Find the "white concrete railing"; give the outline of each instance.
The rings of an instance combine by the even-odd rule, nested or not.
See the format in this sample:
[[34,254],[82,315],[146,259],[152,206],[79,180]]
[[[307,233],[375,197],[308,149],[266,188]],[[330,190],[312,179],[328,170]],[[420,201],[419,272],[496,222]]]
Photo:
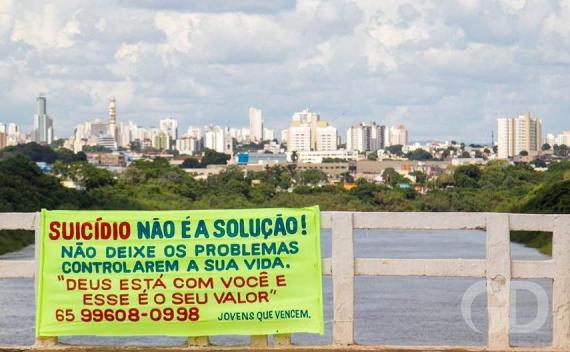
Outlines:
[[[488,302],[488,343],[487,350],[513,350],[509,343],[510,287],[511,279],[528,279],[547,278],[553,280],[552,306],[553,316],[553,337],[552,346],[541,349],[570,351],[570,215],[541,215],[486,213],[398,213],[376,212],[321,212],[321,226],[325,229],[332,229],[332,257],[323,259],[323,275],[332,275],[334,312],[331,349],[354,344],[354,275],[375,276],[421,276],[444,277],[471,277],[486,278]],[[353,229],[463,230],[476,229],[486,229],[486,259],[394,259],[354,258]],[[510,230],[542,231],[553,233],[553,259],[541,261],[512,260],[510,252]],[[0,213],[0,229],[17,229],[36,230],[36,240],[39,234],[39,213]],[[33,277],[36,268],[34,260],[20,261],[0,260],[0,278]],[[267,347],[267,336],[252,336],[251,347]],[[278,335],[273,338],[274,346],[289,346],[290,335]],[[208,346],[208,337],[189,338],[189,344],[195,346]],[[37,344],[49,345],[56,343],[58,339],[48,339]]]

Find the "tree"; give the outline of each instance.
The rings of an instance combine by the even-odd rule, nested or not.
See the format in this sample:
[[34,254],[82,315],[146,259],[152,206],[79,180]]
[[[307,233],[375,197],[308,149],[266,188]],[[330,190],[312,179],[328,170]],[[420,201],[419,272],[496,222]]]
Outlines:
[[202,166],[202,165],[197,159],[193,158],[186,158],[181,165],[182,168],[201,168]]
[[408,183],[412,182],[408,179],[404,177],[397,172],[396,172],[394,168],[386,168],[383,172],[382,174],[382,178],[385,184],[387,184],[393,187],[401,183]]
[[536,167],[541,168],[546,168],[547,166],[546,162],[544,160],[540,159],[535,159],[530,163],[532,164]]
[[566,214],[570,214],[570,180],[565,180],[544,186],[524,204],[521,210],[524,212],[535,213],[545,213]]
[[70,163],[78,161],[86,161],[87,159],[86,154],[83,152],[74,153],[70,150],[65,148],[61,148],[56,151],[56,160],[59,160],[65,163]]
[[380,187],[372,183],[371,183],[364,179],[358,179],[356,182],[356,187],[351,189],[348,193],[366,203],[369,203],[373,202],[375,194],[380,190]]
[[44,162],[52,165],[55,161],[60,160],[67,163],[78,161],[86,161],[86,156],[84,152],[75,153],[68,149],[60,147],[56,151],[50,147],[33,142],[25,144],[19,144],[15,146],[11,146],[7,147],[0,152],[0,156],[3,158],[7,158],[19,155],[23,155],[36,162]]
[[130,150],[133,152],[140,153],[141,151],[141,145],[140,141],[136,140],[138,141],[134,141],[130,142]]
[[291,160],[293,163],[297,163],[298,159],[298,155],[297,151],[293,151],[291,154]]
[[90,190],[95,188],[113,185],[114,181],[113,175],[108,170],[100,169],[86,162],[63,163],[59,161],[54,164],[53,173],[63,178],[69,179],[73,181],[83,188]]
[[564,145],[566,144],[563,144],[559,145],[554,145],[553,150],[553,154],[560,157],[564,157],[568,156],[568,146]]
[[302,184],[307,185],[317,185],[323,182],[327,182],[327,176],[323,171],[316,169],[306,169],[308,170],[304,170],[299,173],[299,180]]
[[25,144],[19,144],[15,146],[9,146],[2,150],[2,157],[7,158],[12,157],[18,155],[23,155],[36,162],[45,162],[49,164],[53,164],[57,159],[57,154],[52,148],[33,142]]
[[455,185],[459,187],[474,188],[478,188],[478,182],[481,177],[481,171],[479,167],[475,165],[467,165],[463,166],[460,166],[454,170],[454,177]]
[[469,153],[470,152],[464,151],[462,151],[461,156],[461,158],[469,158],[471,157]]
[[545,143],[541,146],[541,150],[544,151],[546,151],[551,149],[551,145],[549,143]]
[[522,156],[527,156],[529,155],[528,151],[524,150],[523,150],[519,152],[519,155]]
[[378,160],[378,156],[376,152],[372,152],[367,155],[367,159],[372,161],[376,161]]
[[83,152],[104,153],[111,153],[112,151],[112,150],[104,146],[97,145],[93,146],[90,146],[86,145],[84,146],[83,147]]
[[341,179],[343,183],[353,183],[354,181],[354,177],[348,172],[344,172],[340,174]]
[[432,154],[420,148],[414,150],[409,152],[405,155],[407,159],[412,160],[424,161],[433,159],[432,158]]
[[55,149],[62,148],[65,142],[65,139],[60,138],[53,141],[50,145],[51,148]]
[[386,151],[392,154],[397,155],[402,155],[402,145],[398,144],[399,145],[392,145],[385,148]]
[[16,211],[21,212],[37,211],[43,208],[56,209],[60,209],[64,206],[73,209],[81,207],[82,202],[90,202],[89,196],[81,197],[76,190],[66,188],[61,185],[56,177],[42,173],[35,163],[23,154],[0,161],[0,212]]
[[427,183],[427,175],[424,173],[420,171],[414,171],[409,174],[412,176],[414,176],[417,184],[424,185]]
[[449,157],[449,155],[453,152],[455,152],[455,148],[452,147],[448,147],[442,152],[441,156],[442,160],[444,160]]
[[220,153],[214,150],[210,149],[206,149],[204,153],[204,155],[201,161],[201,164],[205,167],[208,165],[225,165],[230,158],[230,155],[224,153]]

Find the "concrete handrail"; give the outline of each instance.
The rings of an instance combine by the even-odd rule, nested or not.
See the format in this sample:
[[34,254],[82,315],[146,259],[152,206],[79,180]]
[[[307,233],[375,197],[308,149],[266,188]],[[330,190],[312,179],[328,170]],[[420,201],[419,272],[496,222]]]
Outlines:
[[[380,276],[486,277],[488,304],[488,345],[483,349],[496,351],[515,350],[509,343],[510,292],[511,279],[526,279],[547,278],[553,280],[552,306],[553,312],[553,337],[552,346],[532,350],[570,351],[570,215],[553,215],[488,213],[348,212],[321,212],[321,228],[332,229],[332,256],[323,260],[323,275],[332,275],[334,312],[332,334],[332,344],[328,349],[338,349],[344,346],[354,346],[354,279],[355,275]],[[486,231],[486,258],[478,260],[468,259],[394,259],[354,258],[353,229],[402,229],[417,230],[480,229]],[[542,261],[512,260],[510,250],[510,230],[542,231],[553,233],[553,252],[552,259]],[[0,213],[0,229],[15,229],[36,230],[36,241],[39,236],[39,213]],[[20,261],[0,260],[0,278],[33,277],[36,269],[35,261]],[[276,335],[273,340],[275,346],[287,346],[291,348],[289,335]],[[252,336],[251,347],[267,347],[267,336]],[[189,338],[189,345],[205,347],[209,346],[208,337]],[[41,339],[35,346],[51,346],[57,343],[57,339]]]

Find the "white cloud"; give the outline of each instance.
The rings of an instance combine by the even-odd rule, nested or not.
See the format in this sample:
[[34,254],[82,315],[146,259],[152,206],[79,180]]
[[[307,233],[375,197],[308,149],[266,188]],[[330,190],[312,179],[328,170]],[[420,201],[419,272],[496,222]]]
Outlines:
[[82,10],[76,10],[68,19],[60,18],[60,14],[56,5],[52,4],[44,4],[39,12],[33,12],[31,9],[25,12],[21,17],[16,19],[14,25],[11,37],[11,41],[23,42],[32,46],[38,49],[59,48],[70,48],[74,43],[74,37],[80,33],[79,24],[76,17]]
[[274,2],[247,0],[238,4],[228,0],[199,3],[174,0],[116,1],[113,5],[85,0],[65,1],[0,0],[0,90],[7,92],[0,96],[0,121],[5,122],[17,116],[25,128],[31,124],[35,95],[43,91],[48,97],[50,114],[54,117],[58,136],[70,133],[73,125],[94,116],[104,115],[108,97],[115,94],[119,105],[119,119],[133,119],[140,124],[151,124],[165,115],[179,116],[181,125],[214,123],[241,126],[247,124],[247,106],[262,106],[268,126],[285,127],[293,111],[309,106],[343,128],[358,120],[408,123],[413,138],[426,139],[432,137],[478,140],[487,140],[495,118],[503,114],[514,115],[529,109],[543,117],[546,131],[567,128],[568,105],[564,97],[570,77],[570,4],[566,1],[541,2],[464,0],[458,1],[429,0],[418,2],[399,0],[282,0]]

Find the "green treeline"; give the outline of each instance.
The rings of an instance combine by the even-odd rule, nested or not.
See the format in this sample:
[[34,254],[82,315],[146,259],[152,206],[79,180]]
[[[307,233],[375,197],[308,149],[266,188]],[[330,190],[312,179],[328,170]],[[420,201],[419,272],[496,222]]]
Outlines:
[[34,242],[34,234],[32,231],[18,230],[7,230],[3,231],[0,231],[0,255],[6,253],[19,250],[30,244]]
[[[324,210],[375,211],[420,211],[435,212],[454,211],[479,212],[570,213],[570,162],[551,163],[547,171],[539,172],[526,164],[512,165],[502,161],[492,161],[483,167],[470,165],[458,167],[435,178],[429,179],[419,171],[414,173],[416,183],[431,190],[425,194],[417,192],[413,187],[400,187],[403,183],[411,184],[410,180],[387,168],[384,173],[385,184],[375,184],[359,178],[352,189],[346,190],[343,183],[329,185],[325,173],[315,169],[300,171],[293,164],[283,167],[270,167],[261,172],[245,172],[236,167],[229,167],[224,171],[205,180],[196,179],[181,168],[170,165],[167,160],[158,158],[152,161],[135,161],[119,176],[86,163],[82,156],[59,151],[55,153],[53,169],[50,174],[42,173],[33,160],[39,157],[36,149],[33,156],[21,150],[13,150],[0,156],[0,212],[15,211],[24,212],[36,211],[42,208],[57,209],[118,209],[147,210],[280,207],[298,207],[318,204]],[[550,248],[550,234],[515,233],[512,238],[549,253]],[[73,180],[79,189],[66,188],[61,185],[61,180]],[[343,175],[346,182],[352,181],[351,175]]]

